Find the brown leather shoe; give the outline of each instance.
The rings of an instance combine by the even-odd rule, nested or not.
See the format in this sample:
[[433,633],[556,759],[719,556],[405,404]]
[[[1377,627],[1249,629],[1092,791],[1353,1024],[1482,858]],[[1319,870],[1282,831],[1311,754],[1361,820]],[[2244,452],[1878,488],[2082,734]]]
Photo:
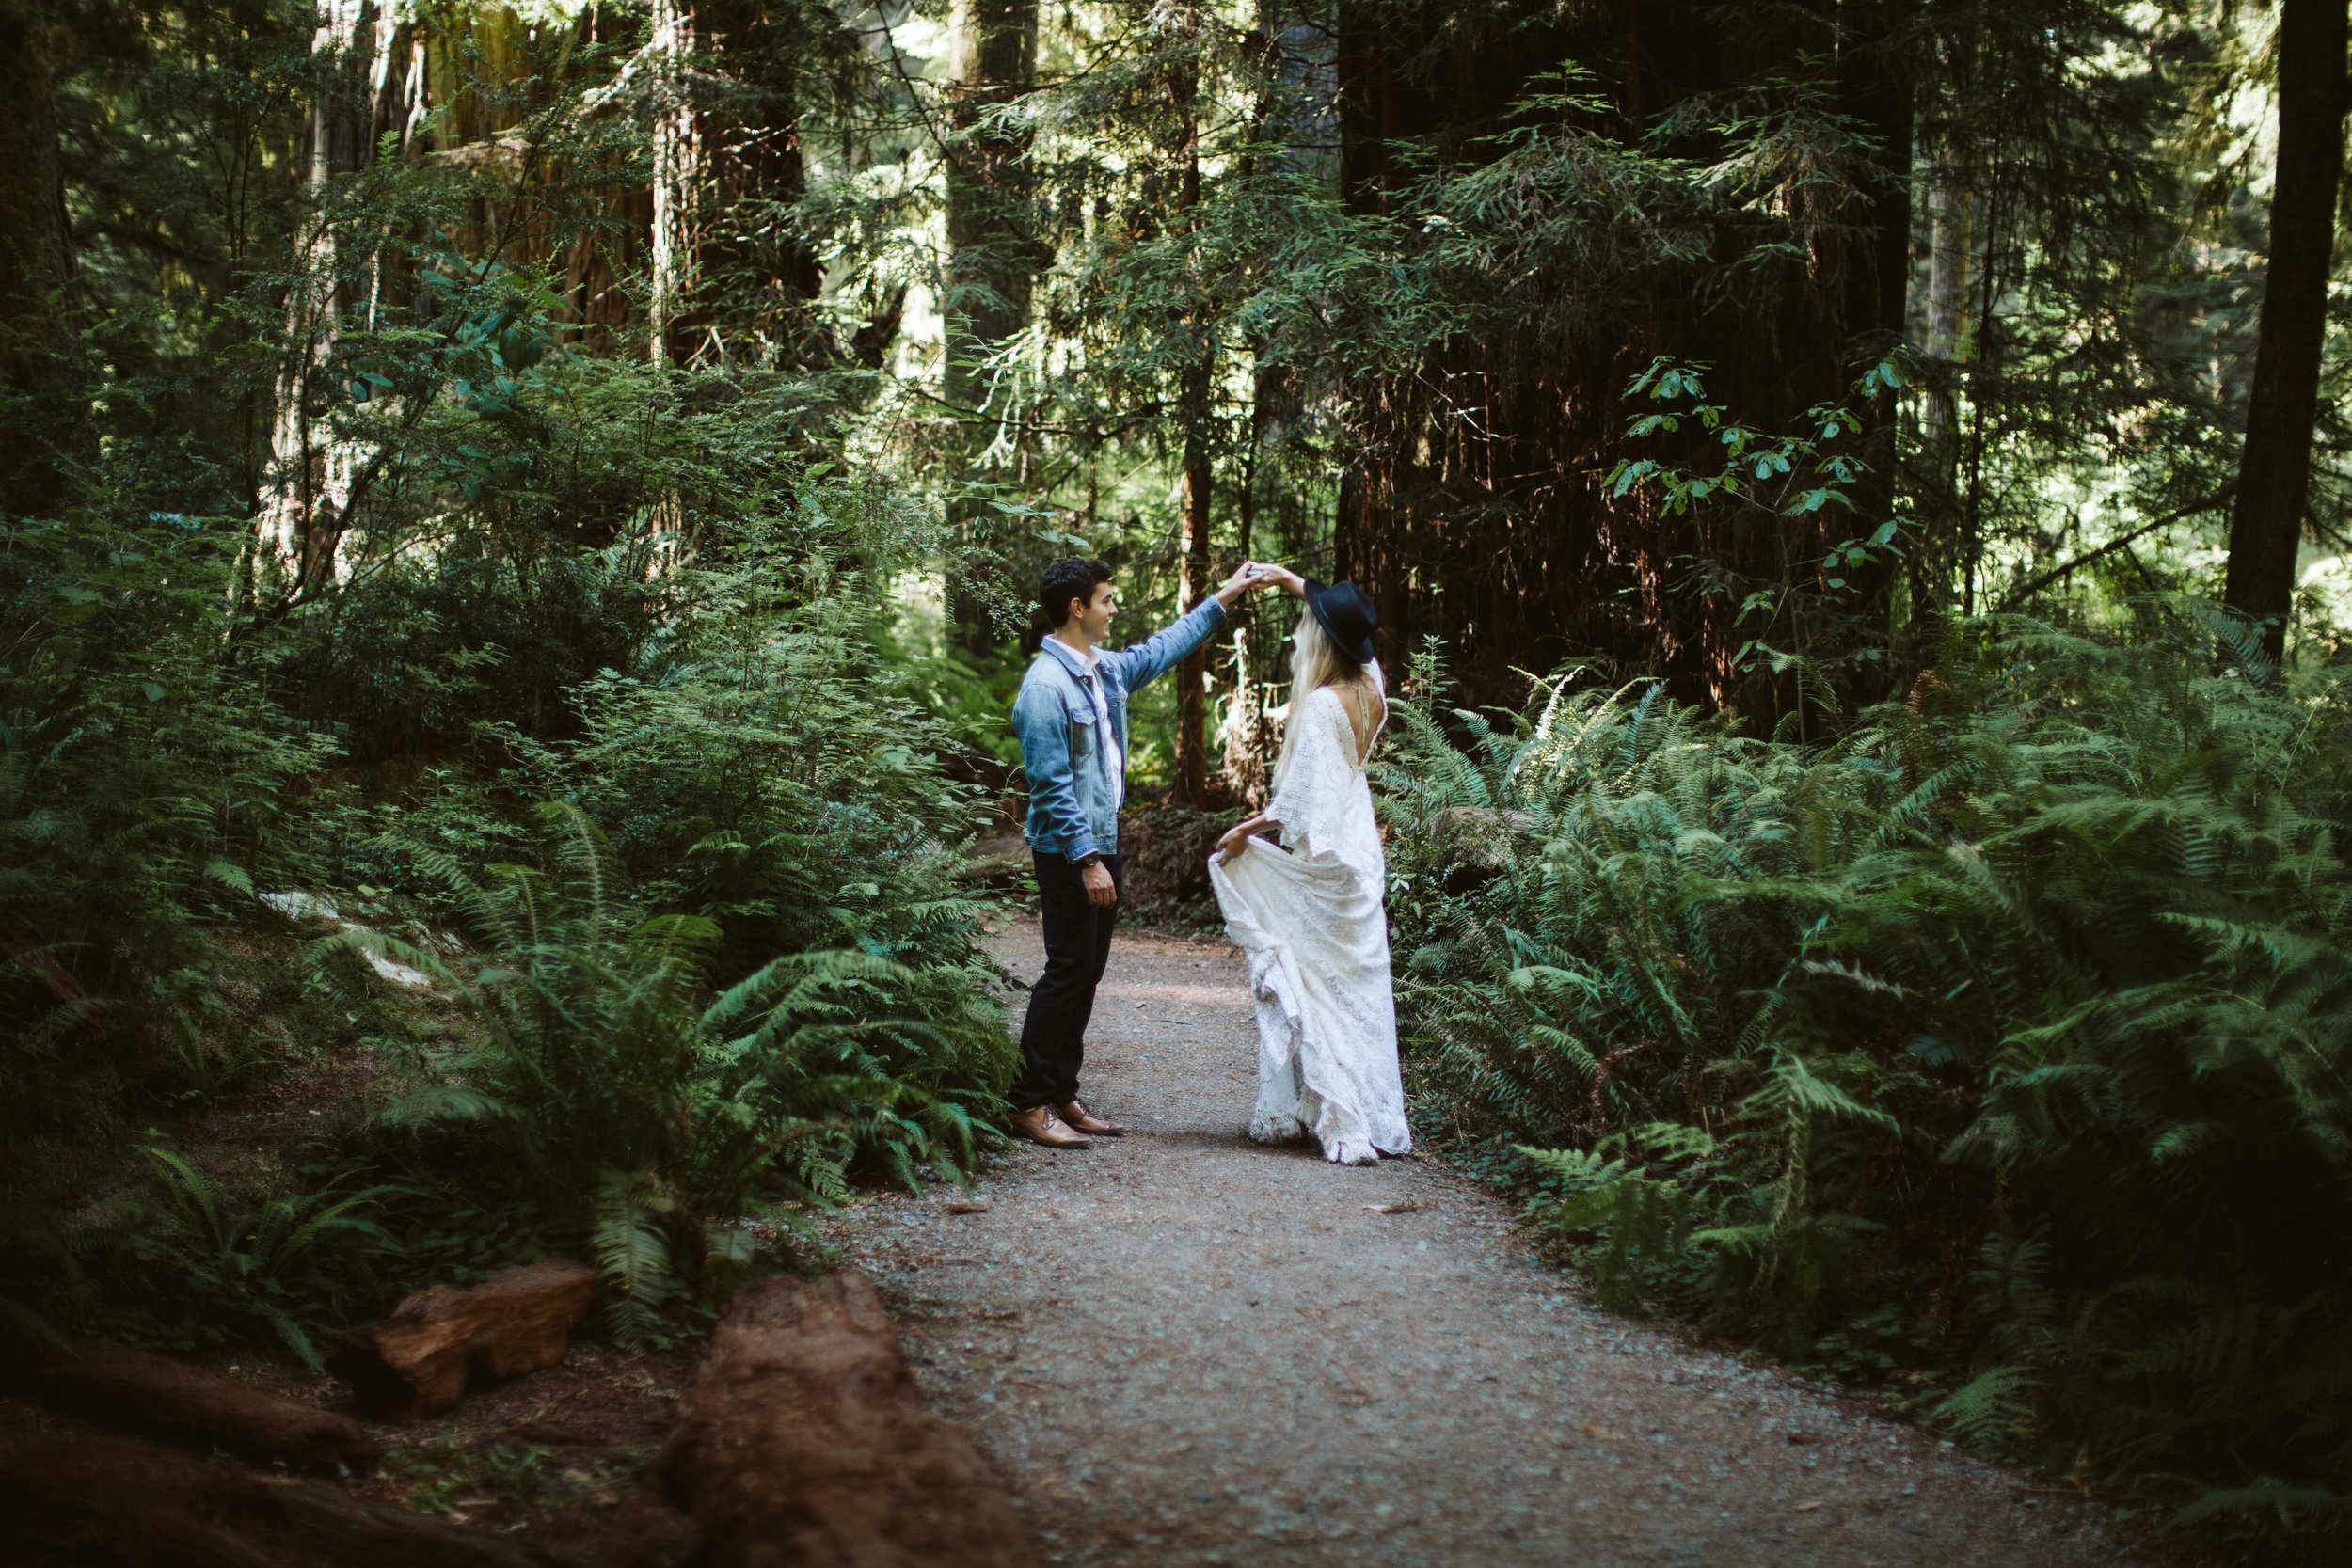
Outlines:
[[1090,1147],[1090,1140],[1066,1126],[1051,1107],[1041,1106],[1012,1113],[1011,1123],[1016,1133],[1049,1148],[1083,1148]]
[[1097,1117],[1080,1101],[1074,1099],[1058,1107],[1059,1117],[1067,1125],[1082,1133],[1103,1136],[1121,1136],[1126,1131],[1124,1126]]

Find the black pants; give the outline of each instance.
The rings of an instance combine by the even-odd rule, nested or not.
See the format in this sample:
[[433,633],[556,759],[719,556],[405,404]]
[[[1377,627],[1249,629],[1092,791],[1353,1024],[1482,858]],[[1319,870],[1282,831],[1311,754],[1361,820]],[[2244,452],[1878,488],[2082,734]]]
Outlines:
[[[1032,990],[1021,1041],[1025,1067],[1008,1096],[1013,1110],[1065,1103],[1077,1096],[1087,1026],[1118,918],[1118,907],[1100,908],[1089,902],[1080,870],[1062,855],[1033,850],[1041,905],[1046,961],[1043,974]],[[1117,887],[1123,891],[1120,856],[1106,853],[1101,859]]]

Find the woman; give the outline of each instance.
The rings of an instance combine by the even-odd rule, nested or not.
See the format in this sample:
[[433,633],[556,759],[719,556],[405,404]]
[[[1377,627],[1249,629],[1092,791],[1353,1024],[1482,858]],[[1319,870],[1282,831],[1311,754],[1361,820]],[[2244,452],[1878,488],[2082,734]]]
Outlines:
[[[1220,842],[1208,868],[1231,936],[1247,955],[1260,1033],[1260,1091],[1248,1132],[1260,1142],[1279,1143],[1312,1132],[1332,1163],[1365,1165],[1409,1149],[1399,1068],[1383,897],[1385,864],[1364,765],[1386,717],[1381,673],[1371,645],[1377,616],[1366,596],[1350,582],[1327,586],[1276,566],[1261,571],[1306,602],[1295,636],[1292,693],[1272,798],[1263,813],[1235,826]],[[1261,834],[1279,829],[1279,847]]]

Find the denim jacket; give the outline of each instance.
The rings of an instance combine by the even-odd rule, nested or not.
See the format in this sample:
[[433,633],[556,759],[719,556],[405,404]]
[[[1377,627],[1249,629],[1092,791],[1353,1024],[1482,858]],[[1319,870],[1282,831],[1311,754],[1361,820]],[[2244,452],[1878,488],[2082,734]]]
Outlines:
[[[1056,653],[1041,648],[1026,673],[1010,719],[1022,746],[1029,796],[1027,836],[1032,848],[1077,860],[1094,852],[1116,853],[1118,846],[1117,790],[1098,731],[1098,715],[1084,681]],[[1093,678],[1101,682],[1120,755],[1128,751],[1127,696],[1197,648],[1227,620],[1225,607],[1212,597],[1138,645],[1115,652],[1101,649]]]

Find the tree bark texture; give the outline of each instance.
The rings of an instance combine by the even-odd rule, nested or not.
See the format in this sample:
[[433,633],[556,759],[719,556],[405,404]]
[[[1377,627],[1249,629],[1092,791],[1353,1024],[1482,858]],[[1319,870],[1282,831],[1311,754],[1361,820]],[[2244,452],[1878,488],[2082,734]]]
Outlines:
[[0,1433],[0,1536],[12,1568],[560,1568],[561,1560],[488,1531],[471,1529],[319,1481],[266,1477],[135,1440],[28,1433]]
[[[339,541],[349,525],[353,478],[364,455],[329,436],[321,415],[335,392],[324,384],[348,310],[355,303],[371,307],[384,286],[380,246],[362,276],[343,253],[331,217],[330,186],[335,179],[366,167],[393,106],[409,91],[396,8],[387,0],[318,0],[312,49],[313,83],[306,119],[303,183],[310,201],[283,311],[289,356],[278,376],[272,421],[270,468],[259,511],[263,555],[274,562],[289,595],[332,578]],[[358,297],[350,272],[365,277],[365,298]],[[415,124],[417,105],[411,105],[406,120]]]
[[2233,510],[2224,597],[2226,605],[2263,626],[2263,644],[2273,660],[2282,658],[2311,477],[2311,455],[2327,316],[2327,293],[2344,157],[2343,118],[2346,109],[2346,0],[2282,0],[2278,39],[2279,148],[2271,206],[2269,253],[2236,496]]
[[[1211,351],[1203,355],[1203,363],[1187,376],[1188,422],[1184,453],[1184,543],[1181,604],[1187,609],[1209,591],[1213,573],[1211,540],[1214,471],[1205,426],[1211,388]],[[1206,673],[1216,639],[1210,639],[1180,661],[1176,671],[1178,711],[1175,795],[1180,802],[1197,809],[1208,806],[1208,760],[1206,739]]]
[[650,293],[648,304],[648,352],[656,364],[676,362],[681,345],[673,339],[673,320],[693,287],[691,227],[700,152],[687,79],[693,29],[686,0],[654,0],[649,48],[653,56],[652,76]]
[[[1571,657],[1592,658],[1603,679],[1661,674],[1675,697],[1771,720],[1800,701],[1793,679],[1739,670],[1740,583],[1774,582],[1815,570],[1830,546],[1880,521],[1825,511],[1799,520],[1729,504],[1669,518],[1647,493],[1604,496],[1602,479],[1621,457],[1645,454],[1712,467],[1711,436],[1654,438],[1638,452],[1626,438],[1628,380],[1658,356],[1707,365],[1706,400],[1764,433],[1788,431],[1811,404],[1842,400],[1861,349],[1884,347],[1902,327],[1912,104],[1869,7],[1826,1],[1752,16],[1729,32],[1716,8],[1684,4],[1579,5],[1479,28],[1447,7],[1345,0],[1339,45],[1343,199],[1359,214],[1393,214],[1412,174],[1408,150],[1455,166],[1491,155],[1486,138],[1513,126],[1534,72],[1569,58],[1592,70],[1609,110],[1594,130],[1628,146],[1655,132],[1669,111],[1804,60],[1836,62],[1827,87],[1879,144],[1872,167],[1843,203],[1820,194],[1789,221],[1804,237],[1802,253],[1728,273],[1701,262],[1647,268],[1608,309],[1532,299],[1520,325],[1443,344],[1414,373],[1354,388],[1359,444],[1342,478],[1332,571],[1364,587],[1380,611],[1382,657],[1393,660],[1434,633],[1449,647],[1450,671],[1470,702],[1518,702],[1524,690],[1514,668],[1541,671]],[[1711,132],[1686,129],[1668,150],[1693,158],[1712,155]]]
[[806,193],[806,170],[801,140],[802,77],[840,30],[830,10],[754,0],[696,0],[691,19],[694,71],[691,83],[691,122],[685,134],[692,153],[687,230],[682,239],[692,287],[669,323],[670,355],[681,363],[804,366],[825,363],[834,355],[810,309],[822,292],[822,267],[814,250],[797,231],[788,210]]
[[455,1404],[470,1386],[509,1379],[557,1363],[567,1349],[569,1331],[595,1307],[600,1291],[595,1269],[568,1260],[549,1259],[506,1270],[469,1290],[436,1285],[405,1298],[385,1321],[345,1331],[328,1354],[329,1369],[353,1386],[357,1406],[373,1418],[403,1418],[432,1416]]
[[8,1380],[11,1389],[50,1408],[199,1449],[217,1449],[247,1461],[313,1470],[372,1468],[380,1457],[379,1446],[358,1422],[339,1413],[295,1402],[166,1357],[103,1341],[81,1340],[70,1355],[35,1363]]
[[0,421],[0,512],[28,515],[46,511],[64,499],[67,477],[57,458],[76,444],[73,429],[75,257],[65,202],[51,75],[48,9],[42,0],[0,0],[0,209],[9,219],[0,238],[0,386],[15,404]]
[[[1210,591],[1215,464],[1211,448],[1216,361],[1216,323],[1207,308],[1193,318],[1200,338],[1197,359],[1184,374],[1182,395],[1184,543],[1181,603],[1186,609]],[[1180,661],[1176,671],[1177,721],[1174,797],[1181,803],[1200,810],[1209,805],[1206,709],[1206,677],[1216,639],[1209,640]],[[1187,64],[1171,83],[1170,93],[1183,138],[1178,150],[1180,222],[1187,227],[1195,224],[1201,197],[1199,79]]]
[[[1024,164],[1029,137],[993,117],[1034,87],[1039,26],[1038,0],[956,0],[951,13],[950,88],[946,161],[947,257],[941,310],[946,323],[942,393],[951,416],[961,423],[950,474],[949,521],[968,560],[983,560],[993,550],[988,512],[958,493],[1004,432],[992,415],[993,375],[984,363],[1026,326],[1041,252],[1029,210],[1029,183]],[[980,599],[959,589],[949,608],[959,641],[983,655],[995,647],[994,630]]]
[[[600,356],[617,354],[624,340],[643,322],[643,303],[629,286],[633,274],[648,264],[653,221],[651,185],[615,182],[600,189],[609,222],[583,228],[571,243],[565,256],[565,292],[572,322],[564,336]],[[615,112],[644,86],[650,89],[650,56],[642,55],[626,64],[617,77],[590,95],[589,116]],[[635,25],[634,16],[603,7],[593,8],[583,24],[585,41],[608,46],[622,41],[625,28]]]
[[691,1517],[707,1564],[922,1564],[930,1568],[1024,1568],[1037,1560],[1026,1528],[980,1455],[961,1433],[925,1406],[886,1311],[865,1275],[847,1272],[806,1282],[787,1277],[764,1280],[739,1290],[711,1338],[709,1352],[656,1467],[668,1509]]

